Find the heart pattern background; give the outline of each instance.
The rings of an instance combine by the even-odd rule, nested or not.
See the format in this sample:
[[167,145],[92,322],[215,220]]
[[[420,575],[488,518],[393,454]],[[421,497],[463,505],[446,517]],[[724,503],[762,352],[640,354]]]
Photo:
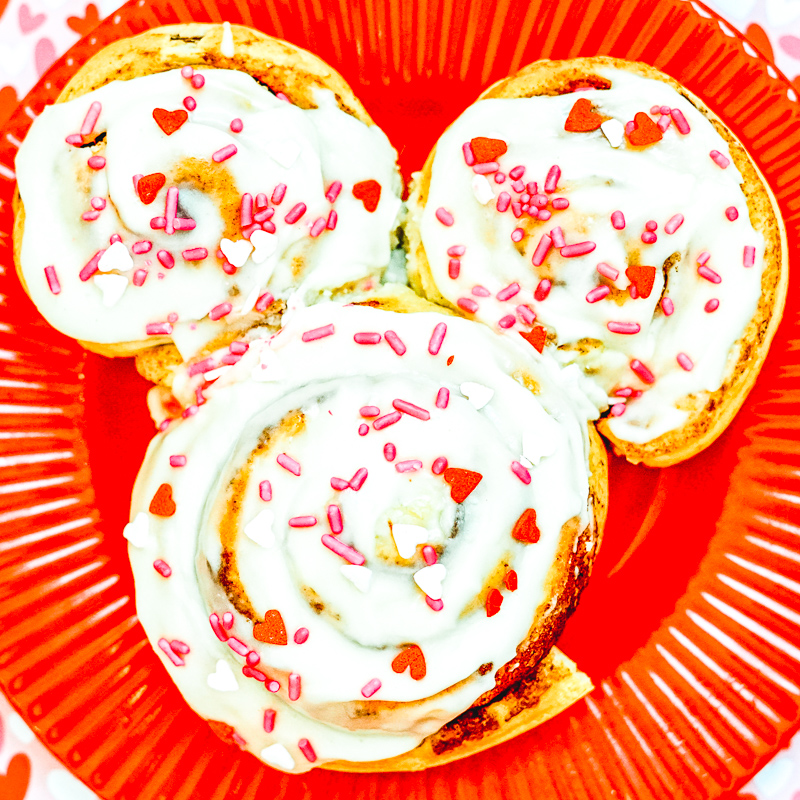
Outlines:
[[[120,4],[119,0],[20,0],[0,0],[0,126],[56,58],[93,29],[100,20],[113,13]],[[39,741],[0,692],[0,797],[4,800],[97,800],[97,795],[73,777]],[[790,79],[800,95],[800,0],[705,0],[707,4],[749,37],[752,43]],[[791,743],[740,792],[725,800],[800,800],[800,737],[799,733]]]

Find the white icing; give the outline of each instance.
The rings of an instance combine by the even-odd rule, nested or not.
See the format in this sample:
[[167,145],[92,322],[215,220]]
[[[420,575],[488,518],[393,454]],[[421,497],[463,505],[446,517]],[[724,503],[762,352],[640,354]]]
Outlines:
[[220,48],[220,52],[225,56],[229,58],[233,58],[235,51],[234,41],[230,24],[228,21],[224,21]]
[[[16,158],[18,183],[27,216],[21,251],[21,267],[32,298],[43,315],[59,330],[78,339],[107,344],[147,339],[147,323],[166,323],[173,314],[181,324],[201,320],[220,303],[231,302],[233,318],[267,289],[281,299],[295,290],[312,299],[320,292],[377,276],[389,263],[392,233],[401,204],[395,152],[382,132],[339,110],[331,91],[317,91],[318,109],[303,110],[278,98],[242,71],[201,70],[206,85],[197,90],[176,70],[109,84],[74,100],[47,107],[31,128]],[[269,222],[277,226],[274,235],[255,231],[251,259],[242,258],[247,245],[240,224],[241,195],[271,194],[281,182],[289,187]],[[116,270],[129,278],[128,288],[112,308],[104,307],[92,281],[81,281],[78,274],[96,253],[105,248],[100,267]],[[150,220],[166,216],[168,189],[178,188],[178,217],[194,219],[197,227],[168,234],[166,228],[152,229]],[[91,103],[102,104],[93,134],[105,133],[105,139],[93,147],[73,147],[64,138],[79,131]],[[167,136],[152,118],[153,109],[181,110],[188,95],[198,104],[179,129]],[[375,178],[383,188],[377,209],[370,214],[352,193],[355,182]],[[151,204],[144,204],[134,188],[134,175],[164,174],[167,182]],[[310,225],[333,211],[338,213],[337,227],[312,238]],[[236,274],[227,275],[216,251],[235,248]],[[94,197],[106,203],[94,222],[81,219]],[[284,221],[286,214],[300,201],[308,207],[303,217],[292,225]],[[216,164],[211,155],[230,144],[239,148],[234,156]],[[53,266],[62,291],[52,294],[43,269]],[[182,252],[204,247],[209,255],[201,261],[185,261]],[[324,195],[337,179],[344,186],[333,205]],[[92,170],[86,163],[93,154],[107,159],[104,169]],[[156,256],[163,249],[173,256],[174,268],[164,268]],[[137,286],[132,279],[137,269],[148,272],[143,285]],[[133,253],[136,242],[152,242],[149,252]],[[229,128],[236,117],[244,123],[239,134]],[[197,180],[198,171],[206,177],[206,186]],[[109,245],[113,234],[123,241]],[[225,316],[214,327],[225,325]]]
[[[407,752],[495,685],[495,670],[512,659],[538,608],[547,602],[546,577],[556,555],[563,524],[577,515],[582,530],[588,522],[587,418],[560,385],[560,367],[549,356],[528,356],[528,347],[465,320],[428,313],[395,314],[366,307],[320,304],[291,312],[277,336],[251,330],[243,358],[205,390],[207,400],[194,415],[174,422],[152,442],[134,490],[131,516],[143,513],[161,483],[170,483],[177,511],[169,518],[149,516],[154,539],[145,549],[130,548],[140,619],[151,641],[179,639],[192,649],[178,668],[156,649],[187,701],[200,715],[232,725],[254,755],[278,744],[291,756],[277,767],[302,772],[312,767],[297,744],[308,738],[320,764],[333,760],[369,761]],[[237,475],[238,525],[245,529],[231,540],[242,586],[259,619],[270,609],[278,609],[287,627],[287,646],[256,642],[252,623],[232,605],[215,577],[222,563],[220,538],[230,485]],[[518,420],[545,420],[554,427],[552,453],[530,469],[531,483],[526,486],[510,469],[524,447]],[[208,615],[234,614],[229,633],[261,656],[258,668],[281,684],[277,693],[241,673],[246,661],[214,635]],[[489,619],[477,596],[502,559],[509,558],[520,579],[517,592],[504,591],[502,611]],[[438,554],[438,564],[427,566],[418,546],[410,564],[398,557],[388,521],[421,529]],[[479,471],[484,477],[460,507],[451,498],[451,487],[431,467],[441,455],[454,467]],[[428,421],[405,414],[394,425],[378,430],[359,411],[370,404],[389,414],[398,398],[430,412]],[[320,537],[331,532],[328,514],[331,504],[340,507],[344,529],[335,538],[364,555],[365,565],[350,564],[323,545]],[[391,662],[409,641],[420,645],[428,672],[421,681],[393,671]],[[526,546],[510,537],[515,522],[526,508],[536,508],[541,540]],[[354,342],[355,333],[394,330],[408,349],[399,357],[384,340],[368,347]],[[232,666],[239,691],[225,694],[208,689],[207,676],[217,673],[220,660]],[[457,388],[469,382],[493,389],[492,402],[479,410]],[[253,372],[264,362],[285,370],[280,382],[253,380]],[[288,438],[274,431],[275,424],[301,411],[303,426]],[[361,467],[369,472],[359,489],[333,490],[331,477],[352,481]],[[442,321],[448,328],[438,356],[427,352],[432,331]],[[375,714],[355,713],[366,702],[361,689],[377,678],[382,686],[370,699]],[[303,343],[301,334],[333,324],[334,335]],[[295,701],[288,697],[289,673],[301,676],[301,694]],[[300,477],[276,463],[283,452],[301,465]],[[511,375],[529,374],[540,388],[535,396]],[[157,557],[169,565],[173,574],[166,580],[151,566]],[[434,601],[441,585],[442,611],[429,608],[419,583]],[[264,709],[276,710],[274,731],[263,731]],[[290,518],[315,516],[314,527],[291,527]],[[434,404],[442,386],[450,391],[447,409]],[[188,457],[180,471],[169,466],[170,454]],[[395,465],[419,459],[421,469],[398,471]],[[393,463],[383,456],[387,442],[397,447]],[[270,481],[270,500],[261,500],[260,483]],[[300,627],[310,632],[303,645],[293,640]],[[495,668],[481,677],[477,668],[489,661]],[[267,431],[270,449],[255,450]],[[367,436],[357,434],[360,424],[369,424]],[[275,537],[265,548],[265,530]]]
[[[756,311],[763,268],[763,237],[752,228],[741,186],[742,177],[732,163],[722,170],[709,155],[713,149],[729,157],[728,145],[696,108],[667,84],[609,68],[595,70],[613,81],[613,88],[557,96],[483,100],[472,106],[450,127],[437,144],[426,207],[417,214],[424,246],[438,290],[452,303],[467,297],[479,305],[474,317],[494,327],[523,303],[534,311],[538,321],[557,334],[561,364],[580,363],[597,385],[588,389],[599,410],[607,406],[607,394],[626,406],[624,415],[610,418],[610,428],[620,439],[643,443],[683,424],[688,414],[677,406],[686,395],[720,388],[732,347]],[[493,201],[484,206],[472,191],[476,175],[465,163],[461,145],[480,135],[505,140],[509,151],[499,158],[500,170],[507,175],[518,164],[526,167],[522,182],[537,181],[540,194],[552,164],[562,169],[556,191],[546,196],[568,198],[569,209],[552,211],[550,220],[516,219],[511,209],[499,214]],[[656,105],[680,109],[692,131],[684,137],[672,123],[658,143],[636,150],[620,138],[620,126]],[[542,235],[560,226],[567,244],[594,241],[595,251],[566,259],[553,247],[540,268],[532,267],[532,257]],[[598,130],[586,133],[565,132],[564,123],[577,98],[588,98],[601,114],[612,118]],[[656,266],[656,280],[649,298],[630,299],[625,271],[630,262]],[[608,297],[589,304],[586,293],[607,282],[595,270],[601,261],[620,271],[613,288],[625,293],[622,306]],[[663,263],[676,252],[681,261],[670,270],[666,295],[674,302],[675,314],[666,317],[658,307],[664,285]],[[716,286],[698,275],[696,260],[704,250],[712,254],[708,265],[723,278]],[[448,247],[465,245],[457,280],[449,277]],[[657,379],[650,387],[629,368],[633,359],[641,360]],[[641,331],[633,336],[608,331],[607,322],[639,323]],[[533,293],[542,277],[555,278],[549,296],[538,302]],[[569,347],[587,338],[603,343],[582,357]],[[649,219],[657,222],[657,242],[645,245],[640,238]],[[495,197],[504,191],[518,199],[509,176],[503,183],[489,182]],[[521,291],[506,301],[496,300],[497,292],[516,282]],[[440,206],[452,212],[454,225],[444,226],[434,215]],[[672,235],[665,232],[665,223],[678,213],[686,218]],[[611,226],[610,215],[622,210],[627,226],[620,232]],[[755,247],[755,267],[743,267],[744,246]],[[642,397],[627,400],[614,394],[625,387],[643,391]],[[517,246],[510,235],[520,225],[531,233]],[[695,367],[687,372],[675,360],[680,352],[689,356]],[[513,338],[530,327],[517,319],[507,331]],[[710,299],[719,299],[719,310],[708,314],[703,308]],[[489,298],[470,293],[477,284],[490,291]],[[724,212],[733,205],[739,218],[729,222]]]

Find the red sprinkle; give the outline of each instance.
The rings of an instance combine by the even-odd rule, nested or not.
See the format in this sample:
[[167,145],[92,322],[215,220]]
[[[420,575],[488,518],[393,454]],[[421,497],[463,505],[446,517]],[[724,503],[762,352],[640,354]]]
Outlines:
[[200,247],[195,248],[191,248],[183,251],[182,254],[183,259],[187,261],[198,261],[203,260],[208,257],[208,252],[206,248]]
[[622,322],[610,321],[606,324],[609,331],[614,333],[631,335],[639,333],[641,329],[640,324],[633,322]]
[[509,171],[509,176],[512,180],[516,181],[521,179],[524,175],[526,167],[519,165]]
[[513,327],[517,321],[513,315],[507,315],[503,317],[498,321],[499,328],[506,329]]
[[236,118],[231,121],[230,126],[230,130],[235,133],[240,133],[243,129],[243,123],[240,118]]
[[646,231],[641,234],[641,241],[646,244],[654,244],[657,240],[657,234],[647,231]]
[[305,214],[307,207],[305,203],[299,202],[287,213],[284,219],[289,224],[293,224],[296,222]]
[[443,600],[434,600],[426,595],[425,599],[428,606],[433,610],[438,612],[443,609]]
[[[238,152],[238,148],[232,143],[221,148],[212,154],[212,160],[218,163],[222,162],[230,158]],[[203,76],[194,76],[198,78]]]
[[387,330],[384,334],[386,341],[397,355],[401,356],[405,353],[407,348],[397,334],[391,330]]
[[537,286],[534,292],[534,298],[538,301],[544,301],[550,293],[552,285],[550,280],[546,279],[542,279]]
[[511,203],[511,197],[508,192],[502,191],[498,196],[496,202],[496,208],[498,212],[505,212],[509,207]]
[[106,164],[106,159],[101,156],[92,156],[88,158],[87,163],[90,168],[94,170],[100,170],[104,168]]
[[195,89],[199,89],[203,87],[205,83],[205,79],[204,76],[198,73],[192,75],[190,80],[191,84]]
[[213,631],[219,640],[223,642],[227,641],[228,636],[221,623],[220,618],[216,613],[212,613],[209,618],[209,621]]
[[733,206],[727,208],[725,212],[726,218],[730,221],[734,221],[738,218],[739,214],[737,208]]
[[381,334],[376,332],[361,332],[354,334],[353,338],[356,343],[364,345],[374,345],[380,343],[382,339]]
[[517,242],[521,241],[524,237],[524,230],[521,228],[515,228],[512,232],[510,237],[512,241]]
[[[313,763],[318,759],[313,748],[308,739],[302,738],[298,743],[298,747],[309,762]],[[297,699],[291,697],[291,675],[290,678],[290,699]],[[298,677],[298,698],[299,696],[299,675]]]
[[303,644],[308,640],[309,636],[309,632],[307,628],[301,626],[295,633],[293,639],[296,644]]
[[318,217],[314,222],[310,229],[309,234],[312,238],[317,238],[326,228],[327,218],[323,217]]
[[720,304],[719,299],[711,299],[705,304],[704,309],[707,313],[712,313],[718,309]]
[[590,253],[595,250],[596,246],[594,242],[587,241],[570,245],[566,245],[560,249],[560,253],[562,257],[569,258],[584,255]]
[[460,274],[461,263],[459,259],[454,258],[449,260],[448,267],[448,274],[449,278],[454,280],[458,278]]
[[287,524],[291,527],[300,528],[314,527],[317,523],[317,519],[313,516],[308,515],[304,516],[301,516],[290,518]]
[[471,147],[470,142],[465,142],[462,146],[462,151],[466,165],[472,167],[475,163],[475,157],[472,151]]
[[187,459],[185,455],[171,455],[169,458],[169,463],[171,467],[182,467],[186,465]]
[[698,274],[705,279],[712,283],[717,284],[721,283],[722,279],[720,275],[705,265],[700,265],[697,269]]
[[401,419],[402,415],[399,411],[394,411],[376,419],[373,423],[373,428],[376,430],[381,430],[396,423]]
[[[299,674],[290,672],[288,682],[288,695],[290,700],[295,701],[301,696],[301,678]],[[307,747],[310,748],[307,740],[304,739],[300,742],[305,742]],[[315,760],[316,756],[312,759],[307,755],[306,756],[310,760]],[[313,756],[313,750],[311,752]]]
[[137,269],[134,273],[132,281],[133,285],[138,287],[143,285],[148,274],[146,270],[142,269]]
[[359,436],[363,436],[362,437],[367,435],[369,431],[369,427],[367,424],[363,423],[361,424],[360,424],[358,428],[358,432]]
[[255,309],[260,312],[264,312],[274,301],[274,297],[271,293],[267,291],[259,297],[255,305]]
[[535,313],[526,305],[518,305],[515,310],[521,320],[526,324],[531,325],[535,321],[536,317]]
[[153,562],[154,569],[164,578],[169,578],[172,573],[172,569],[164,560],[158,559]]
[[276,711],[273,709],[267,709],[264,713],[264,720],[263,725],[265,732],[271,733],[274,729],[276,715]]
[[611,220],[612,226],[617,230],[622,230],[626,227],[625,217],[621,211],[617,210],[611,214]]
[[563,248],[566,244],[561,227],[557,226],[550,231],[550,236],[553,242],[554,246],[558,249]]
[[189,111],[194,111],[197,105],[196,101],[193,97],[189,96],[184,98],[183,103],[184,107]]
[[61,286],[59,282],[55,271],[55,267],[51,265],[44,268],[44,273],[50,290],[52,294],[57,295],[61,293]]
[[395,445],[391,443],[387,443],[384,447],[384,457],[389,463],[393,462],[396,455],[396,449]]
[[432,473],[436,475],[440,475],[446,470],[448,466],[448,462],[447,458],[442,456],[435,459],[432,465]]
[[400,399],[394,399],[392,405],[396,410],[425,421],[430,420],[430,413],[426,410],[407,401]]
[[377,417],[380,413],[379,407],[375,406],[362,406],[359,411],[360,415],[365,418],[370,418]]
[[437,355],[440,350],[447,332],[447,324],[442,322],[436,325],[429,341],[428,352],[432,355]]
[[185,662],[172,648],[167,640],[163,638],[158,640],[158,646],[167,656],[174,666],[184,666]]
[[440,206],[435,213],[436,218],[444,225],[448,227],[452,226],[454,223],[454,218],[451,212],[446,209]]
[[518,461],[511,461],[511,469],[514,473],[525,485],[529,485],[531,482],[531,475],[527,468]]
[[261,500],[267,502],[272,499],[272,489],[271,484],[269,480],[265,480],[259,483],[259,495]]
[[278,464],[288,471],[296,476],[300,476],[301,472],[301,465],[295,460],[284,453],[282,453],[276,459]]
[[553,208],[557,210],[563,210],[569,207],[569,200],[566,198],[554,198],[551,203]]
[[338,197],[342,189],[342,182],[337,180],[332,183],[328,189],[325,196],[330,203],[334,203]]
[[328,325],[307,331],[302,334],[302,341],[306,342],[315,341],[334,334],[335,331],[333,323]]
[[652,372],[638,359],[633,359],[630,363],[631,370],[646,384],[653,384],[656,379]]
[[330,484],[333,489],[337,491],[342,491],[346,489],[350,488],[350,483],[347,481],[337,477],[331,477]]
[[459,257],[464,255],[466,251],[466,245],[455,245],[448,248],[447,252],[448,256],[455,257]]
[[423,557],[427,565],[430,566],[437,562],[437,557],[435,548],[429,545],[425,545],[423,548]]

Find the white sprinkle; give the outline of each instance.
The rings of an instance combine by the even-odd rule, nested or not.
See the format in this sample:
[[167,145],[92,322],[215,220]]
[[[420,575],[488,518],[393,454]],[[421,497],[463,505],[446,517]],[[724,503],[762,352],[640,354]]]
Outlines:
[[440,600],[442,597],[442,584],[447,572],[446,568],[442,563],[437,563],[423,568],[416,572],[413,577],[415,582],[422,591],[429,597],[434,600]]
[[134,520],[125,525],[123,535],[133,546],[143,548],[150,544],[149,525],[149,521],[148,514],[144,512],[138,512]]
[[220,659],[217,661],[215,673],[209,674],[207,677],[208,686],[216,691],[227,692],[237,691],[239,687],[232,669],[226,661]]
[[[538,465],[542,458],[552,455],[557,450],[559,439],[559,433],[556,425],[547,418],[547,424],[537,424],[535,428],[524,428],[522,434],[522,461],[532,466]],[[537,419],[537,423],[544,423],[545,419]],[[619,398],[615,398],[615,402],[619,402]]]
[[426,527],[410,524],[393,524],[391,528],[393,538],[399,554],[404,559],[409,559],[413,557],[416,551],[416,545],[425,543],[429,537]]
[[122,271],[130,270],[133,266],[133,260],[127,248],[120,240],[110,245],[105,251],[98,261],[98,270],[101,272],[109,272],[113,270]]
[[[250,237],[250,242],[255,248],[252,257],[252,261],[257,264],[261,264],[269,257],[275,253],[277,248],[277,235],[261,230],[255,230]],[[262,277],[262,280],[266,281],[266,279]]]
[[372,571],[367,567],[348,564],[340,566],[340,570],[344,577],[352,583],[358,589],[363,593],[367,593],[371,583]]
[[244,526],[244,533],[254,542],[264,548],[269,548],[275,545],[275,536],[272,526],[274,522],[274,512],[270,510],[266,509],[261,511],[248,523]]
[[288,169],[295,163],[301,151],[300,146],[294,141],[287,139],[267,141],[264,146],[267,152],[272,159],[285,168]]
[[128,280],[126,276],[115,274],[98,274],[94,276],[93,281],[96,287],[102,292],[103,296],[102,304],[106,307],[113,307],[122,297],[128,285]]
[[474,405],[476,409],[481,409],[490,402],[494,394],[494,390],[481,384],[473,382],[465,382],[460,385],[460,393],[464,396]]
[[230,264],[238,268],[242,267],[247,261],[254,248],[252,243],[246,239],[242,239],[235,241],[225,238],[220,241],[220,248]]
[[219,378],[227,372],[232,369],[232,365],[224,365],[217,368],[203,373],[203,377],[206,382],[211,382]]
[[487,178],[483,175],[474,175],[472,179],[472,189],[476,198],[481,204],[485,205],[494,199],[495,195]]
[[260,754],[260,758],[268,764],[275,767],[287,771],[292,771],[295,767],[295,762],[285,746],[279,743],[275,743],[263,749]]
[[610,145],[614,148],[620,147],[624,140],[624,125],[615,119],[610,119],[603,122],[600,127],[602,132]]
[[229,21],[223,21],[223,30],[220,51],[223,56],[230,58],[234,57],[234,42],[231,27]]

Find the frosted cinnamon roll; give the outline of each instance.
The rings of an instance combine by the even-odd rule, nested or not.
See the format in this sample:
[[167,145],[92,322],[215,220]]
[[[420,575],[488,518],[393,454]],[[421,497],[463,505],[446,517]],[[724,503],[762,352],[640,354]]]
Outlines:
[[166,427],[151,444],[135,486],[127,536],[136,585],[138,616],[166,668],[190,705],[228,739],[281,770],[300,773],[318,765],[354,770],[422,768],[481,749],[529,727],[579,697],[589,687],[571,672],[531,718],[524,715],[526,695],[540,696],[559,669],[560,654],[548,655],[587,580],[601,537],[607,490],[603,447],[586,418],[592,409],[564,386],[562,373],[548,357],[530,359],[523,346],[465,320],[430,312],[404,313],[330,303],[293,312],[278,335],[241,341],[238,358],[206,388],[205,402]]
[[44,317],[58,329],[105,355],[130,355],[146,347],[173,340],[185,356],[229,324],[237,326],[269,310],[280,311],[284,299],[294,291],[307,303],[331,289],[375,283],[388,263],[400,206],[396,153],[339,75],[311,53],[241,26],[187,24],[154,30],[109,46],[87,62],[63,91],[58,101],[35,120],[16,158],[19,198],[15,230],[15,255],[22,282]]
[[549,342],[561,364],[577,364],[596,382],[598,408],[606,410],[599,428],[630,461],[663,466],[682,460],[713,442],[736,413],[756,378],[781,315],[788,283],[785,233],[772,193],[741,144],[709,109],[674,80],[645,65],[598,57],[559,62],[538,62],[490,88],[445,132],[416,180],[410,201],[409,239],[412,282],[424,295],[518,339],[521,332],[538,349]]

